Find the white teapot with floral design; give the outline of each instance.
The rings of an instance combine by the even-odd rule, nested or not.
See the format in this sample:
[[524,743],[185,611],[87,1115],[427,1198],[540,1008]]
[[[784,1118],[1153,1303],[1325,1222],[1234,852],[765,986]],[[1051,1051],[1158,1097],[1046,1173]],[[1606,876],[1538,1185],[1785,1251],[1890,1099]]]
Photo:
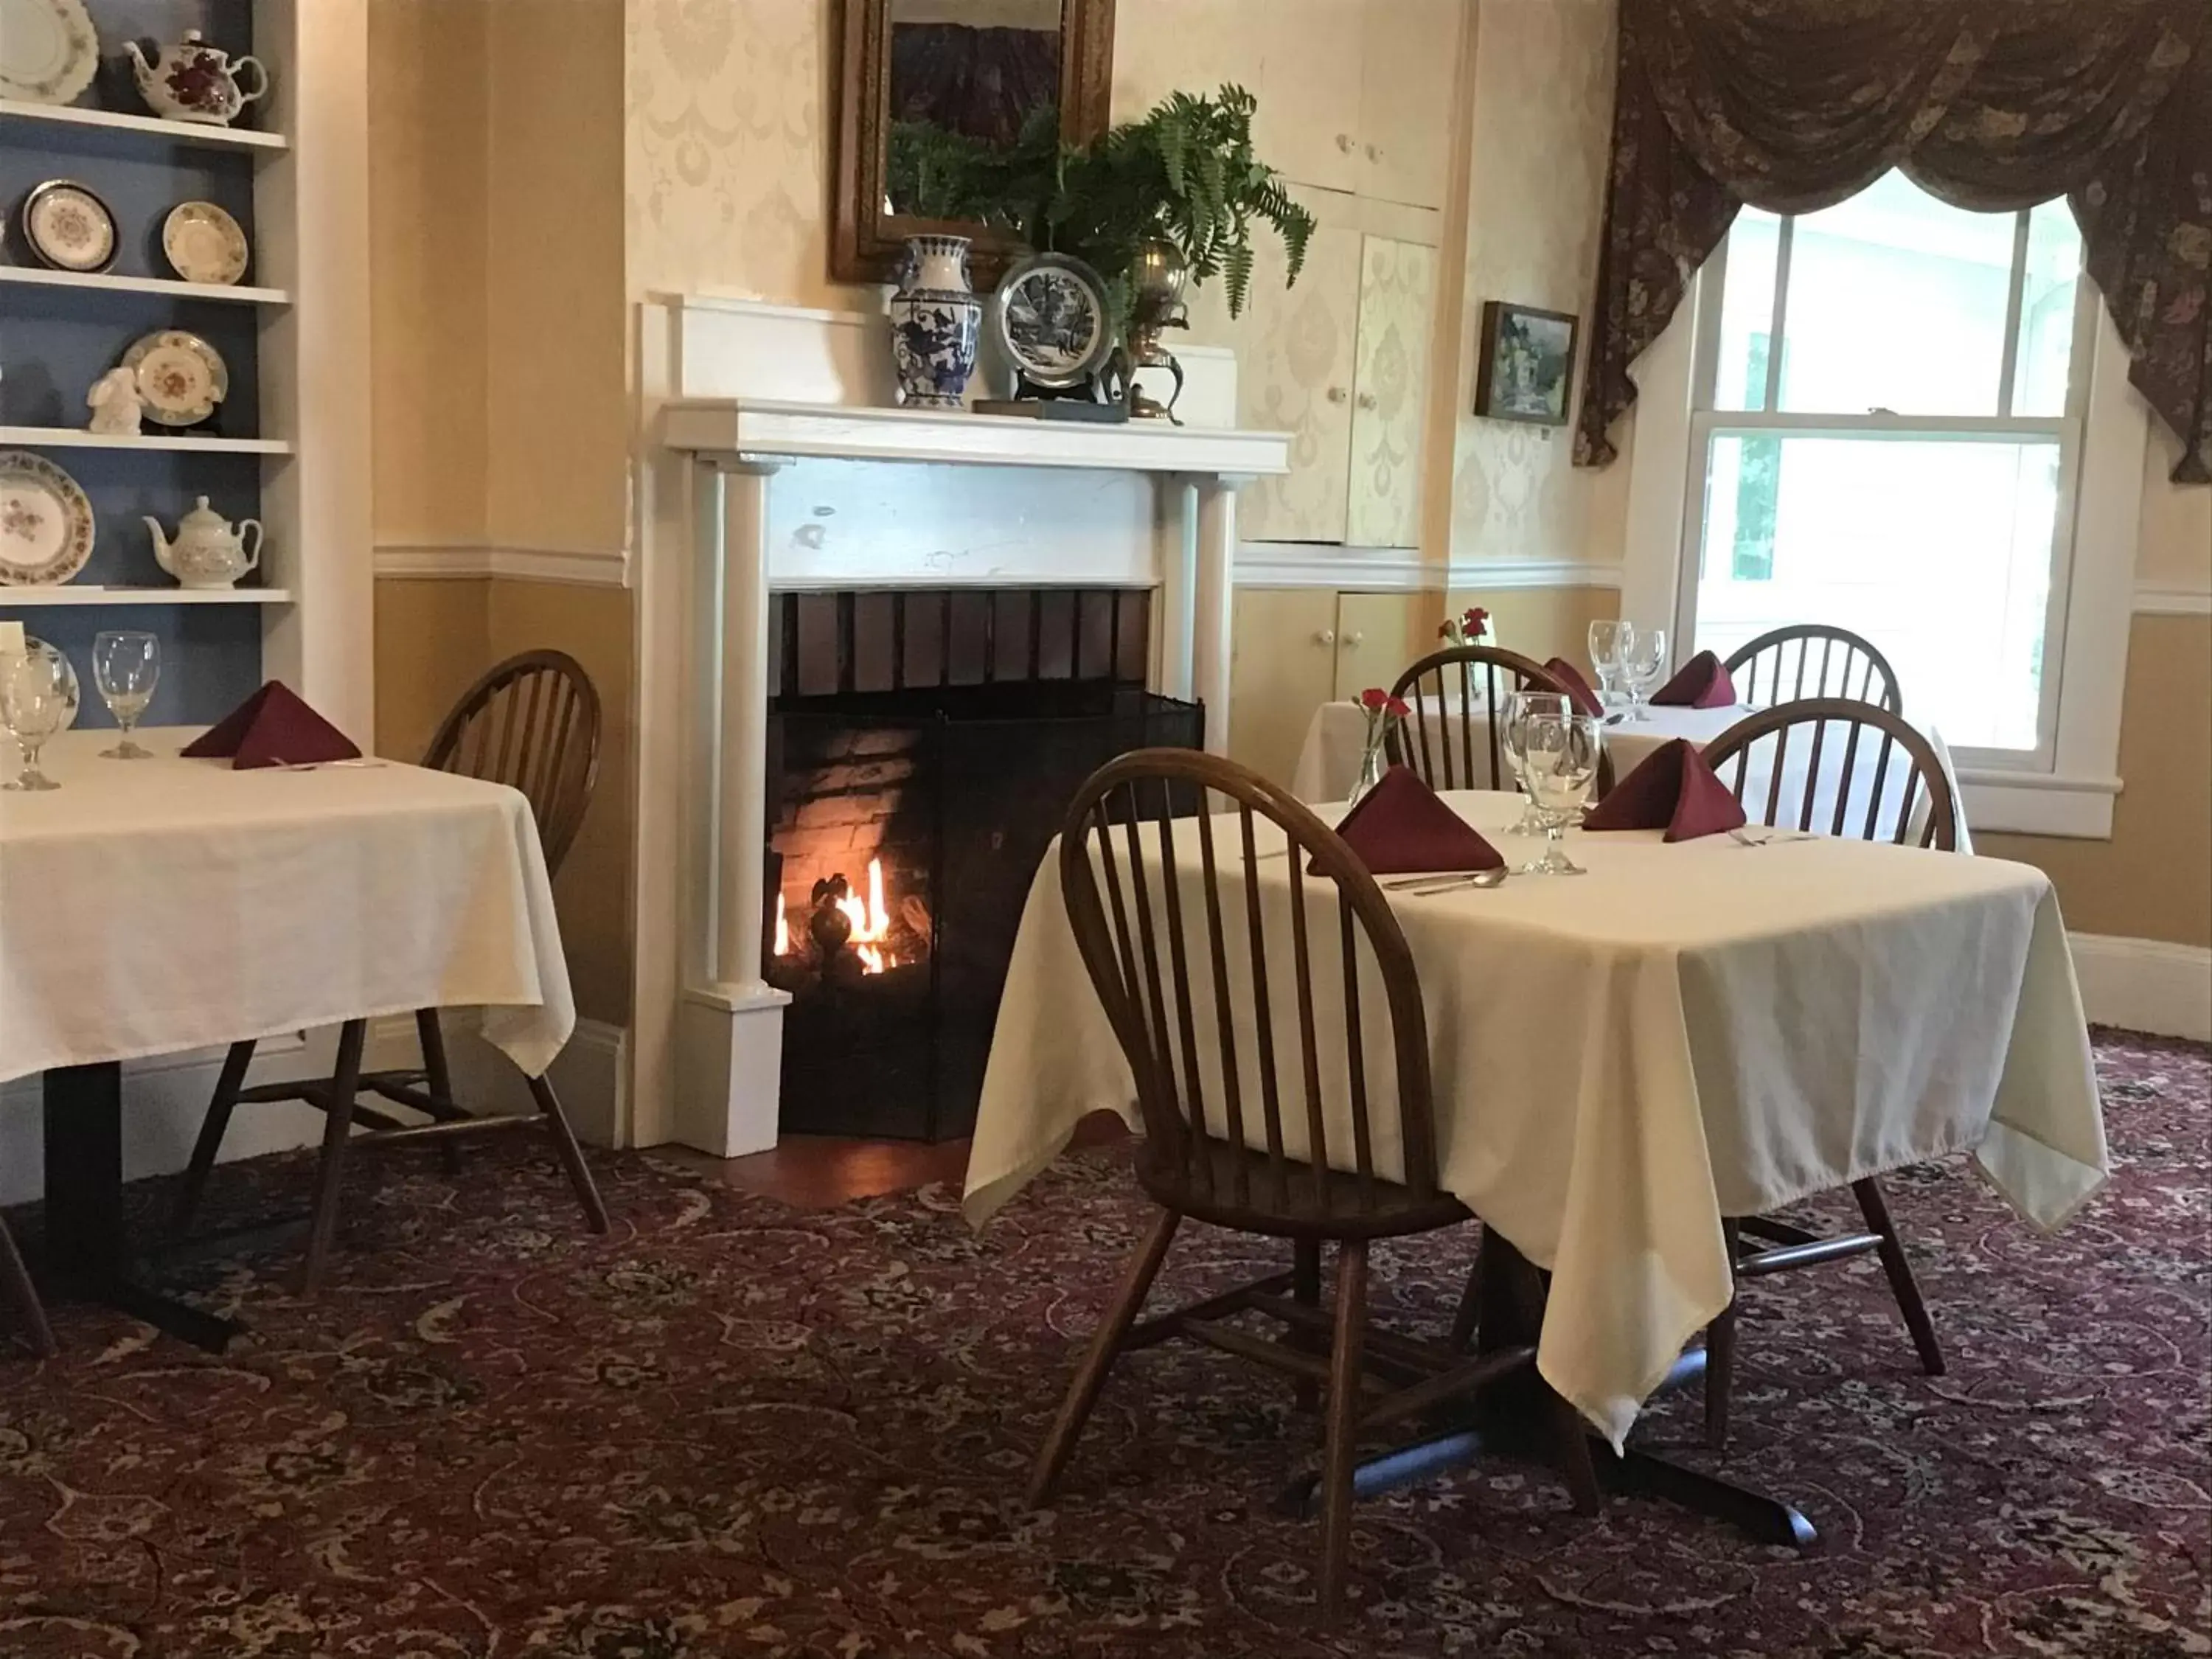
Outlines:
[[198,497],[194,509],[182,516],[173,541],[166,533],[158,520],[148,515],[143,519],[152,535],[157,563],[185,587],[194,589],[230,589],[239,578],[258,568],[264,529],[258,520],[248,519],[234,526],[211,509],[207,496]]

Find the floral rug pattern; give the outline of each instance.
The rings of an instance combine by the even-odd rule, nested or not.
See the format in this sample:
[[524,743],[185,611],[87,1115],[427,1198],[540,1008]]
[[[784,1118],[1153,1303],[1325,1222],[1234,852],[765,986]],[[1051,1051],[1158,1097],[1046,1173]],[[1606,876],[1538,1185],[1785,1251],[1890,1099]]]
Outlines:
[[[949,1187],[810,1213],[726,1190],[647,1154],[599,1158],[616,1233],[585,1235],[551,1164],[522,1149],[475,1153],[456,1180],[428,1157],[357,1160],[337,1282],[317,1304],[289,1293],[287,1255],[203,1267],[192,1287],[253,1327],[227,1358],[209,1358],[97,1310],[58,1309],[62,1361],[0,1353],[0,1654],[13,1658],[696,1659],[719,1655],[963,1658],[1711,1655],[1742,1659],[1918,1659],[1966,1655],[2134,1659],[2212,1654],[2212,1056],[2202,1047],[2104,1034],[2099,1049],[2118,1177],[2069,1230],[2039,1238],[1959,1161],[1888,1182],[1952,1363],[1948,1376],[1923,1377],[1871,1259],[1754,1285],[1741,1344],[1735,1444],[1718,1467],[1798,1502],[1825,1539],[1808,1554],[1763,1547],[1661,1504],[1618,1499],[1583,1522],[1544,1471],[1491,1463],[1363,1505],[1355,1523],[1354,1611],[1326,1633],[1311,1619],[1317,1531],[1270,1506],[1316,1455],[1320,1426],[1278,1378],[1176,1344],[1133,1357],[1113,1378],[1052,1510],[1026,1510],[1019,1490],[1076,1353],[1148,1214],[1118,1157],[1067,1158],[980,1237],[963,1224]],[[1383,1252],[1376,1290],[1385,1322],[1435,1328],[1448,1320],[1473,1240],[1447,1237]],[[1192,1226],[1169,1261],[1170,1289],[1188,1294],[1270,1264],[1279,1248]],[[234,1214],[302,1205],[309,1168],[289,1156],[220,1171],[216,1192]],[[1680,1444],[1695,1433],[1695,1398],[1662,1407],[1639,1433]],[[1840,1222],[1849,1198],[1805,1207]]]

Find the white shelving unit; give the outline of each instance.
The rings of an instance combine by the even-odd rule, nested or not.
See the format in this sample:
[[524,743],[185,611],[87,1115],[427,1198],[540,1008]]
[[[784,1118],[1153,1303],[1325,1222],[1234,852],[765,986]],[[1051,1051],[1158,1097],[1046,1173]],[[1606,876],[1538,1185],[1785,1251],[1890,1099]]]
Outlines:
[[264,287],[197,283],[176,280],[0,265],[0,283],[160,295],[169,298],[232,304],[282,307],[291,304],[291,295],[285,290]]
[[281,133],[220,127],[89,108],[41,105],[0,99],[0,124],[19,121],[95,129],[144,135],[194,147],[252,151],[271,155],[287,150],[290,141]]
[[282,439],[234,439],[148,431],[132,436],[94,433],[86,429],[33,426],[0,426],[0,447],[37,448],[82,448],[283,456],[293,453],[292,443]]
[[241,588],[218,590],[141,586],[69,587],[0,586],[0,611],[16,609],[161,605],[286,605],[294,602],[290,591],[281,588]]

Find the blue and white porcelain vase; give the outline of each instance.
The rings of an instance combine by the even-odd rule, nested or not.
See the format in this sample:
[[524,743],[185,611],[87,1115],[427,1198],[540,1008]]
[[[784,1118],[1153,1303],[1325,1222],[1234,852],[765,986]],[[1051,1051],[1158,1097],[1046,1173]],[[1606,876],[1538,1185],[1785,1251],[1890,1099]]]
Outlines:
[[954,236],[920,236],[908,239],[899,285],[889,304],[894,358],[903,406],[958,410],[975,366],[984,305],[970,288],[969,274],[969,239]]

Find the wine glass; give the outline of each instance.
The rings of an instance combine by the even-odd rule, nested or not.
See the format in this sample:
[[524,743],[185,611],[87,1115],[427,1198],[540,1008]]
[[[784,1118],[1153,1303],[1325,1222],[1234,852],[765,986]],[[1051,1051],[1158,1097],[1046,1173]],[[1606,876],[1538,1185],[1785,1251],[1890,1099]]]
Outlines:
[[131,630],[99,632],[94,642],[94,667],[97,689],[120,729],[120,740],[115,747],[100,751],[103,757],[131,760],[154,757],[153,752],[135,743],[131,733],[149,705],[161,675],[159,639],[151,633]]
[[1528,720],[1537,715],[1558,716],[1572,709],[1571,698],[1555,692],[1522,690],[1515,691],[1507,697],[1499,750],[1518,790],[1524,793],[1522,815],[1505,833],[1518,836],[1534,836],[1544,833],[1544,821],[1532,796],[1528,796],[1523,750]]
[[0,784],[0,789],[32,792],[52,790],[60,787],[39,770],[40,754],[47,740],[72,724],[80,702],[76,672],[64,654],[41,640],[30,639],[23,653],[0,659],[0,714],[21,750],[22,770],[17,778]]
[[1587,872],[1565,856],[1563,842],[1565,830],[1576,821],[1595,784],[1602,750],[1602,730],[1599,719],[1571,707],[1564,712],[1532,714],[1524,721],[1522,732],[1524,780],[1542,819],[1547,842],[1544,856],[1522,872],[1530,874],[1577,875]]
[[1653,628],[1636,630],[1623,653],[1622,666],[1628,682],[1631,701],[1631,718],[1639,721],[1650,720],[1644,706],[1649,695],[1663,679],[1668,661],[1668,640],[1665,629]]
[[1617,690],[1623,668],[1623,660],[1630,650],[1636,634],[1633,625],[1626,620],[1601,619],[1589,623],[1587,634],[1587,644],[1592,665],[1599,678],[1602,701],[1609,701],[1610,695]]

